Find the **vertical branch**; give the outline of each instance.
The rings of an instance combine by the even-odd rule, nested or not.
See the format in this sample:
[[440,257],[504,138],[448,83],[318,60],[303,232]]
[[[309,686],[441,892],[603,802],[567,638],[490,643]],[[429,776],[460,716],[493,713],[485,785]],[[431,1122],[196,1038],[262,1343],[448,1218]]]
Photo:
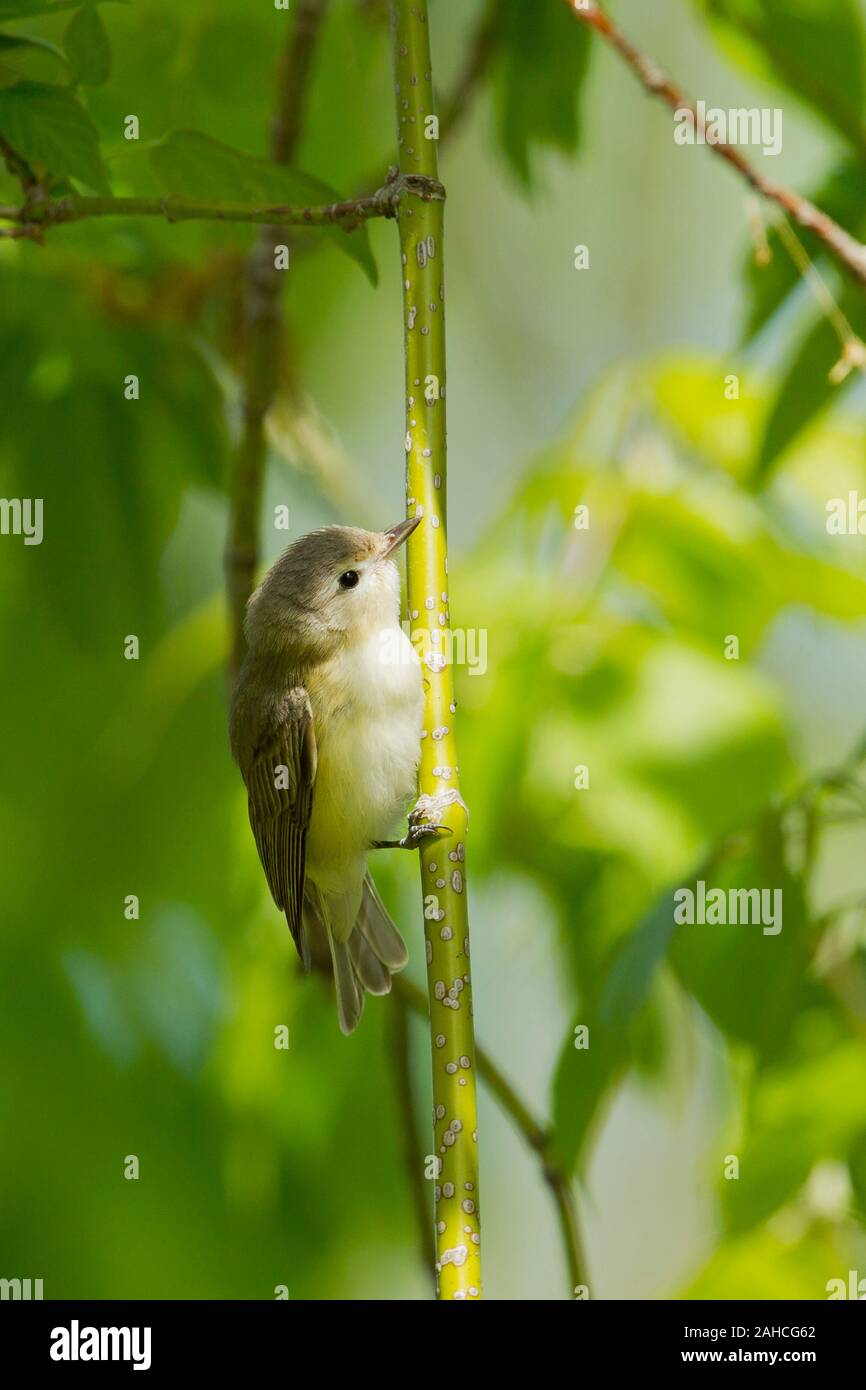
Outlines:
[[[573,1298],[576,1287],[589,1283],[578,1212],[569,1176],[561,1167],[555,1153],[555,1133],[539,1122],[517,1093],[488,1053],[478,1044],[476,1048],[477,1072],[530,1148],[536,1153],[541,1163],[542,1175],[553,1197],[569,1279],[568,1296]],[[428,1017],[427,997],[404,975],[395,976],[392,989],[397,999],[423,1017]]]
[[230,630],[230,678],[235,678],[245,655],[244,619],[247,600],[253,588],[260,557],[259,519],[262,500],[267,447],[264,421],[277,389],[279,358],[282,344],[278,276],[274,263],[274,230],[266,227],[255,243],[247,259],[244,299],[243,388],[241,432],[232,460],[229,494],[229,523],[225,561]]
[[292,162],[302,134],[309,77],[328,0],[298,0],[293,29],[289,42],[284,46],[278,69],[278,101],[271,132],[271,156],[275,162],[288,165]]
[[413,642],[422,650],[425,681],[425,734],[422,744],[419,806],[450,833],[420,851],[433,1065],[434,1144],[439,1171],[435,1191],[438,1297],[443,1300],[481,1297],[475,1053],[472,1014],[464,845],[468,816],[458,788],[453,683],[444,634],[449,622],[446,539],[445,325],[443,252],[444,192],[438,180],[427,0],[391,0],[400,177],[398,219],[402,257],[406,390],[407,509],[425,518],[409,540],[407,567]]
[[416,1121],[414,1095],[411,1070],[411,1044],[408,1006],[402,994],[396,993],[388,1013],[388,1044],[394,1077],[399,1120],[403,1136],[405,1164],[408,1183],[417,1222],[420,1254],[427,1274],[434,1277],[435,1257],[433,1235],[432,1214],[424,1171],[424,1157]]
[[[244,619],[247,600],[253,588],[260,557],[259,517],[262,499],[267,448],[265,420],[278,389],[284,340],[280,308],[281,273],[274,265],[274,247],[282,242],[286,233],[279,226],[265,226],[248,256],[244,300],[243,391],[241,434],[232,462],[229,521],[225,563],[231,639],[230,677],[236,676],[245,654]],[[271,156],[277,163],[291,164],[302,133],[305,98],[316,46],[328,0],[299,0],[291,34],[284,48],[278,69],[278,99],[271,134]]]

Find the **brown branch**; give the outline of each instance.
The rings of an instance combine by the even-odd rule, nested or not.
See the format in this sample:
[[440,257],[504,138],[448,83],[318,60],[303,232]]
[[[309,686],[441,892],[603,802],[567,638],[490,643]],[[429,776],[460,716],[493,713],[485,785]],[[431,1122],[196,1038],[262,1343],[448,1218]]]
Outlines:
[[[707,148],[734,168],[757,193],[781,207],[797,224],[815,234],[840,264],[862,285],[866,286],[866,248],[830,217],[806,198],[768,178],[751,165],[738,148],[727,143],[707,141]],[[660,97],[675,111],[691,111],[696,131],[706,137],[706,126],[701,114],[666,74],[636,48],[594,0],[564,0],[567,6],[577,18],[588,25],[618,52],[650,94]]]
[[435,1250],[433,1236],[433,1211],[424,1171],[424,1155],[416,1120],[414,1093],[411,1069],[411,1045],[408,1006],[403,996],[397,992],[388,1013],[389,1051],[394,1075],[396,1094],[403,1137],[406,1174],[417,1222],[420,1256],[425,1272],[433,1277],[433,1286],[435,1294]]
[[328,0],[299,0],[292,33],[289,41],[285,46],[278,66],[277,81],[278,94],[277,107],[271,130],[271,156],[275,162],[290,166],[294,158],[302,135],[309,79]]
[[14,150],[4,136],[0,135],[0,154],[9,173],[20,182],[26,194],[30,194],[39,188],[38,179],[27,161]]
[[[225,563],[231,639],[230,678],[236,677],[245,653],[244,619],[247,601],[254,586],[260,558],[259,522],[267,451],[265,420],[278,389],[284,341],[280,310],[280,273],[274,266],[274,247],[282,241],[286,218],[270,218],[247,259],[244,302],[244,379],[241,436],[233,459],[228,532]],[[278,65],[276,110],[271,131],[271,156],[277,163],[290,164],[302,135],[306,91],[328,0],[300,0],[292,29]]]
[[177,195],[153,198],[133,197],[102,197],[74,195],[25,203],[22,207],[0,207],[0,219],[43,231],[50,227],[94,218],[143,216],[163,218],[170,223],[198,220],[256,224],[273,224],[277,218],[281,226],[336,227],[349,233],[374,217],[393,217],[400,189],[396,180],[371,194],[326,205],[252,205],[189,200]]

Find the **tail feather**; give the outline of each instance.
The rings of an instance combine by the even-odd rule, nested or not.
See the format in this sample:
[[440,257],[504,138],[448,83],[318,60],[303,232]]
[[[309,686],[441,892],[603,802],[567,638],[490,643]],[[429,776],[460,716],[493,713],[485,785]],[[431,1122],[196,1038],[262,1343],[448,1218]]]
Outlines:
[[369,943],[357,926],[352,932],[347,943],[348,948],[357,981],[368,992],[375,995],[384,995],[389,993],[391,985],[391,974],[373,950]]
[[384,907],[369,873],[366,874],[363,888],[361,905],[354,931],[360,930],[376,956],[393,973],[402,970],[408,962],[409,956],[405,943]]
[[346,1034],[353,1032],[363,1012],[365,992],[382,996],[390,991],[392,974],[404,967],[408,960],[406,946],[380,899],[368,873],[363,884],[361,904],[353,927],[346,941],[337,940],[332,929],[328,896],[308,881],[304,907],[305,922],[315,943],[323,938],[327,943],[333,971],[340,1028]]
[[341,1030],[346,1036],[355,1030],[363,1012],[365,993],[355,971],[347,943],[337,943],[329,931],[329,940],[333,964],[338,1017]]

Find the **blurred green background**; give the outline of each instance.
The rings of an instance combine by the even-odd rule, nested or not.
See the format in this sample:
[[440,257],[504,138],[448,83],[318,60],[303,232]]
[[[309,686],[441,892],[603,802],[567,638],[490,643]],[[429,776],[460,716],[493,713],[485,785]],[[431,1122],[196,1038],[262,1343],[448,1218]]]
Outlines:
[[[593,1297],[826,1297],[827,1280],[866,1270],[866,784],[866,556],[863,536],[828,536],[826,501],[866,489],[862,379],[827,383],[841,346],[774,233],[772,264],[756,270],[745,186],[708,151],[674,144],[672,116],[554,0],[503,0],[491,67],[440,161],[448,196],[450,526],[454,622],[487,632],[487,672],[457,671],[462,783],[472,816],[469,852],[476,1032],[536,1112],[554,1118],[562,1161],[575,1165]],[[285,925],[267,895],[227,745],[222,565],[229,460],[239,427],[240,295],[252,228],[117,220],[53,228],[44,242],[0,240],[0,493],[45,499],[44,544],[0,537],[0,845],[0,1276],[43,1278],[46,1298],[273,1298],[428,1298],[407,1184],[383,1001],[372,1000],[357,1036],[342,1038],[324,985],[301,978]],[[299,249],[285,285],[290,342],[273,416],[263,536],[268,561],[285,546],[273,508],[289,505],[292,536],[332,519],[384,527],[403,509],[401,309],[395,228],[370,224],[378,287],[331,240],[320,254]],[[777,160],[749,151],[764,172],[821,197],[855,235],[866,231],[866,7],[857,0],[620,0],[610,7],[626,31],[708,105],[783,108],[785,145]],[[149,149],[183,126],[251,154],[266,154],[279,50],[292,15],[235,0],[137,0],[98,9],[112,46],[109,80],[79,84],[115,194],[154,188]],[[297,165],[346,193],[391,161],[393,123],[387,7],[376,0],[331,0]],[[483,1090],[480,1132],[486,1296],[560,1299],[569,1293],[552,1207],[536,1161]],[[713,882],[784,888],[784,931],[672,926],[668,894],[710,865]],[[450,91],[486,3],[432,0],[433,55],[441,91]],[[411,977],[424,984],[416,864],[384,856],[376,878],[411,947]],[[2,30],[63,44],[69,13],[1,0]],[[425,1030],[413,1022],[413,1063],[424,1143],[430,1104]],[[866,331],[863,296],[818,262],[855,333]],[[0,132],[18,82],[56,79],[9,63],[0,70]],[[121,136],[127,114],[140,116],[140,146]],[[588,1053],[571,1045],[579,1022],[592,1028]],[[140,637],[140,661],[123,659],[126,635]],[[589,247],[590,269],[574,269],[575,245]],[[123,378],[135,373],[141,398],[125,400]],[[140,920],[124,917],[126,895],[139,895]],[[139,1181],[123,1178],[128,1154],[140,1158]],[[274,1049],[277,1025],[289,1026],[290,1050]],[[740,1179],[723,1178],[729,1154],[740,1156]],[[574,529],[577,506],[590,507],[589,530]],[[3,173],[0,203],[21,196]]]

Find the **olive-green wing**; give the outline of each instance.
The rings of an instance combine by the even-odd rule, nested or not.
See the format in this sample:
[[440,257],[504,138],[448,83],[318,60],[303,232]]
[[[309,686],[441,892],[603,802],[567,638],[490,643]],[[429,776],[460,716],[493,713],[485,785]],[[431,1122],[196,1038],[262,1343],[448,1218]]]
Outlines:
[[262,737],[252,760],[244,770],[248,794],[249,818],[268,883],[277,906],[284,911],[296,946],[305,966],[309,969],[309,950],[303,934],[303,915],[306,839],[312,806],[317,756],[312,711],[306,690],[299,686],[290,690],[271,726]]

